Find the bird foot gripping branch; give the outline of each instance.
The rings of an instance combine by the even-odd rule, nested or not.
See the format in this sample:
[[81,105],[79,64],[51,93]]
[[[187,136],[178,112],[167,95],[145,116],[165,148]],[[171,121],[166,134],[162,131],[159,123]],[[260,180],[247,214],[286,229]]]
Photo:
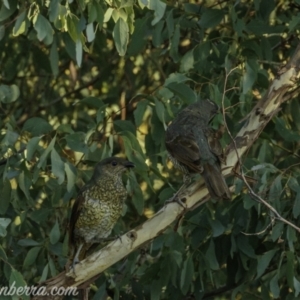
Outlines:
[[188,193],[186,191],[187,185],[183,184],[180,188],[171,198],[166,200],[165,203],[166,204],[174,202],[178,203],[185,211],[187,209],[186,202],[185,204],[186,199],[185,197]]

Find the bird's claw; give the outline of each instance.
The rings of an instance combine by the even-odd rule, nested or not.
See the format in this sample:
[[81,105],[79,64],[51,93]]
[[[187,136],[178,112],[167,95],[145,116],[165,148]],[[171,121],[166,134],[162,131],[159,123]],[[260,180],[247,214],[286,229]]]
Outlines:
[[74,258],[71,267],[70,265],[70,270],[71,268],[73,272],[76,277],[76,275],[75,266],[80,262],[78,258],[76,258],[78,259]]
[[187,209],[187,207],[186,202],[185,204],[182,200],[184,199],[185,201],[185,198],[180,199],[178,196],[178,194],[175,194],[174,196],[164,202],[167,204],[170,203],[175,202],[185,209]]
[[113,237],[102,238],[101,241],[110,242],[110,241],[114,241],[118,239],[120,239],[121,243],[122,242],[121,235],[117,234],[119,235],[117,235]]

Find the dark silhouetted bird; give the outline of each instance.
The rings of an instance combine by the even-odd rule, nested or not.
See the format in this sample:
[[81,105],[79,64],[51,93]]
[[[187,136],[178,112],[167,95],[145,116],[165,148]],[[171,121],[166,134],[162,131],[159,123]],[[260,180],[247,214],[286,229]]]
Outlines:
[[83,186],[73,206],[69,226],[70,245],[73,249],[75,255],[73,259],[73,270],[76,263],[83,258],[88,248],[94,243],[99,243],[106,239],[110,234],[114,226],[121,215],[123,207],[123,204],[127,197],[127,192],[122,181],[122,174],[126,169],[134,167],[133,163],[122,158],[116,157],[110,157],[99,162],[96,166],[94,172],[90,181]]
[[188,106],[180,112],[167,129],[165,143],[170,159],[174,165],[184,173],[184,184],[180,190],[186,186],[190,181],[190,174],[198,173],[202,174],[209,192],[212,198],[220,199],[221,198],[228,199],[231,197],[230,192],[221,171],[220,162],[222,155],[222,149],[215,131],[209,127],[209,122],[219,110],[218,106],[213,102],[209,100],[200,100]]

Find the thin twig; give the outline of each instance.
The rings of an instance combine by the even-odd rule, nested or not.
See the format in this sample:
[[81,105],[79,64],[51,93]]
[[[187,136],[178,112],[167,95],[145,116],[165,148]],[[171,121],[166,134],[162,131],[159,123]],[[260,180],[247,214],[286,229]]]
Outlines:
[[274,218],[272,218],[271,222],[268,224],[266,228],[259,232],[255,233],[246,233],[242,231],[240,232],[243,234],[247,236],[254,236],[262,234],[266,232],[268,228],[270,228],[274,223]]

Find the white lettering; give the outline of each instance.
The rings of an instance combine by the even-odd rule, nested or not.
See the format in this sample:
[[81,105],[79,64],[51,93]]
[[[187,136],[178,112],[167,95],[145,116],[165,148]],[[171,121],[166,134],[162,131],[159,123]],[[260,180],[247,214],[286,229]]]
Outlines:
[[47,290],[46,286],[26,286],[22,287],[22,286],[18,287],[14,286],[17,284],[13,281],[12,283],[9,287],[5,286],[4,287],[0,287],[0,295],[9,296],[20,296],[24,295],[29,296],[45,296],[50,295],[57,296],[55,295],[62,296],[77,296],[79,292],[78,293],[77,287],[53,287],[52,289],[48,290]]

